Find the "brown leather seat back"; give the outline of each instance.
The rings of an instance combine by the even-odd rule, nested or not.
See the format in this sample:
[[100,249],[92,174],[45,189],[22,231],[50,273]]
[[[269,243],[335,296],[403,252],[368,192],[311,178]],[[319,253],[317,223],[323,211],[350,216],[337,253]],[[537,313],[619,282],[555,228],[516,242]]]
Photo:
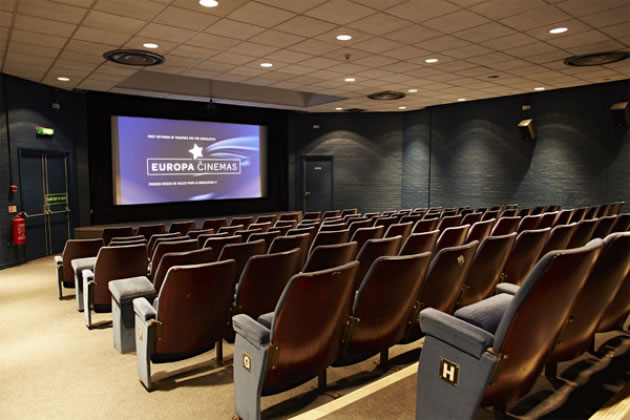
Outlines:
[[284,213],[280,214],[278,220],[283,221],[288,221],[292,220],[298,222],[299,222],[299,216],[300,218],[299,212],[287,212],[289,213]]
[[601,240],[596,240],[587,247],[577,249],[554,251],[544,257],[529,274],[510,304],[497,328],[492,348],[506,356],[501,364],[496,382],[489,384],[481,405],[503,405],[520,397],[531,389],[569,316],[571,308],[576,296],[590,272],[603,244]]
[[460,223],[462,225],[469,224],[471,225],[477,222],[481,221],[481,219],[483,215],[483,213],[479,212],[470,212],[472,213],[465,214],[462,219]]
[[577,223],[577,227],[568,244],[567,249],[580,247],[586,244],[590,240],[595,229],[597,227],[598,219],[585,219]]
[[566,225],[558,225],[554,227],[551,231],[549,236],[545,244],[541,253],[541,257],[545,255],[549,252],[553,250],[557,250],[566,249],[572,236],[577,226],[577,223],[573,223]]
[[164,253],[161,258],[152,277],[155,290],[159,292],[169,268],[176,265],[186,265],[199,264],[213,262],[217,260],[217,256],[212,248],[203,248],[190,251]]
[[512,217],[502,217],[497,220],[492,229],[491,235],[493,236],[506,235],[517,231],[520,221],[521,223],[522,218],[518,216]]
[[172,238],[179,237],[183,236],[179,233],[166,233],[162,234],[153,234],[150,238],[147,247],[149,257],[151,257],[154,251],[156,243],[157,242],[163,238]]
[[517,234],[514,232],[507,235],[495,236],[490,236],[483,240],[477,249],[464,283],[463,293],[458,303],[459,307],[471,304],[486,298],[492,295],[500,279],[501,272],[515,241]]
[[591,238],[599,238],[603,239],[610,234],[617,219],[617,216],[604,216],[600,218],[592,235]]
[[256,224],[263,223],[269,223],[272,225],[275,223],[278,217],[275,213],[270,215],[261,215],[257,217],[255,222]]
[[255,230],[259,229],[263,232],[266,232],[271,228],[272,224],[271,222],[262,222],[260,223],[256,222],[258,223],[253,223],[249,225],[248,230]]
[[402,240],[402,236],[395,236],[393,237],[378,239],[371,239],[365,242],[365,243],[358,253],[356,259],[360,264],[357,272],[354,289],[356,291],[375,260],[382,256],[396,256]]
[[254,218],[251,216],[238,216],[236,217],[232,217],[230,221],[230,226],[235,226],[240,225],[244,226],[240,229],[246,229],[248,228],[250,224],[254,223]]
[[612,232],[625,232],[629,230],[630,230],[630,213],[623,213],[618,215],[617,219],[611,231]]
[[249,237],[248,241],[253,242],[261,239],[265,241],[265,252],[267,252],[273,241],[276,237],[280,236],[280,232],[276,231],[272,231],[270,232],[260,232],[254,233]]
[[386,256],[380,257],[375,261],[363,280],[356,294],[352,310],[352,314],[360,320],[348,345],[346,353],[351,354],[373,354],[400,342],[403,338],[411,312],[421,288],[431,259],[431,252],[405,256]]
[[481,241],[490,235],[493,227],[495,223],[495,219],[490,219],[488,220],[484,220],[474,223],[469,230],[467,235],[466,242],[469,242],[475,240]]
[[[181,233],[176,236],[166,237],[161,237],[156,239],[153,244],[153,251],[149,255],[151,261],[153,261],[158,247],[162,244],[173,242],[178,242],[190,240],[189,236],[181,236]],[[159,263],[159,256],[155,261]]]
[[528,215],[532,214],[532,209],[530,208],[520,208],[517,215],[520,217],[524,217]]
[[170,225],[169,229],[169,233],[179,232],[183,235],[186,235],[189,231],[194,230],[196,230],[196,225],[194,221],[183,221],[181,222],[174,222]]
[[334,267],[340,266],[354,260],[358,250],[356,242],[344,242],[344,243],[328,245],[322,245],[315,247],[309,256],[305,264],[303,271],[306,272],[311,272],[323,270]]
[[219,254],[218,261],[221,261],[231,259],[235,260],[236,264],[236,281],[239,278],[250,256],[264,254],[266,249],[266,245],[264,240],[259,240],[254,242],[247,242],[226,244]]
[[551,228],[555,226],[555,222],[560,212],[558,211],[555,211],[551,212],[547,212],[543,213],[537,228],[544,228],[549,227]]
[[625,202],[624,201],[620,201],[620,202],[611,203],[611,207],[610,207],[608,215],[612,215],[617,214],[617,215],[621,214],[621,211],[624,206]]
[[540,256],[550,232],[549,228],[534,230],[527,230],[522,232],[518,235],[506,262],[502,274],[502,281],[520,285],[527,275],[530,270],[536,263]]
[[530,214],[531,215],[538,215],[543,213],[545,209],[545,206],[540,206],[533,208]]
[[243,242],[247,242],[248,241],[250,236],[255,233],[261,233],[263,229],[249,229],[245,230],[237,230],[234,234],[234,235],[238,235],[242,237],[243,238]]
[[322,220],[331,217],[336,217],[340,215],[340,211],[338,210],[327,210],[329,211],[325,211],[322,217]]
[[70,262],[74,259],[89,257],[95,257],[104,243],[102,238],[97,238],[95,239],[70,239],[66,241],[62,255],[63,267],[63,284],[67,287],[73,287],[75,283],[75,274]]
[[214,218],[210,219],[207,219],[203,222],[202,227],[202,229],[213,229],[215,233],[216,232],[222,227],[227,226],[227,218]]
[[345,223],[332,223],[330,224],[322,224],[319,229],[320,233],[322,231],[334,231],[343,230],[347,227]]
[[410,235],[402,246],[399,255],[409,255],[418,254],[426,252],[431,252],[435,249],[435,245],[439,236],[440,232],[438,229],[432,231],[419,233],[414,233]]
[[588,207],[584,216],[584,220],[592,219],[597,218],[597,215],[600,209],[600,206],[590,206],[592,207]]
[[293,229],[297,226],[297,221],[293,220],[278,220],[273,226],[274,229],[284,228]]
[[459,215],[453,215],[451,216],[445,216],[440,219],[437,229],[441,230],[442,231],[450,227],[454,227],[459,226],[463,216]]
[[197,240],[191,239],[183,239],[181,240],[177,240],[165,241],[157,243],[154,253],[151,260],[151,264],[152,270],[156,268],[160,261],[163,255],[170,252],[182,252],[191,251],[199,248]]
[[359,262],[355,261],[332,269],[309,273],[301,273],[293,276],[279,299],[272,324],[271,341],[272,346],[277,347],[277,361],[274,368],[268,369],[262,391],[263,395],[291,387],[315,376],[334,362],[338,355],[353,293],[352,287]]
[[424,214],[408,214],[404,215],[400,218],[399,223],[404,223],[411,222],[413,226],[418,221],[422,219],[423,215]]
[[133,235],[135,236],[119,237],[114,237],[110,239],[109,246],[131,245],[136,244],[143,244],[146,246],[147,242],[145,237],[142,235]]
[[348,215],[352,215],[357,214],[358,210],[357,208],[353,208],[349,209],[343,209],[340,214],[341,217],[344,217]]
[[260,315],[273,311],[286,285],[292,276],[300,271],[299,261],[301,250],[296,248],[290,250],[271,254],[255,255],[250,258],[241,275],[237,285],[236,302],[236,312],[246,314],[256,320]]
[[230,317],[230,312],[235,282],[235,262],[230,260],[211,263],[170,267],[157,300],[157,319],[163,323],[161,337],[157,340],[155,352],[152,356],[152,361],[175,360],[206,351],[226,335]]
[[229,236],[227,232],[223,232],[221,233],[217,233],[201,234],[197,236],[197,240],[199,244],[199,247],[203,247],[208,238],[226,237]]
[[583,220],[584,220],[586,214],[587,208],[585,207],[581,207],[583,208],[578,208],[574,209],[570,222],[579,222]]
[[279,236],[274,239],[268,251],[269,254],[288,251],[296,248],[300,249],[298,258],[300,271],[304,267],[308,254],[310,238],[310,232],[297,235]]
[[546,212],[555,212],[560,210],[561,206],[562,205],[548,205],[545,209]]
[[[147,275],[147,251],[146,246],[140,244],[136,245],[130,245],[109,247],[107,246],[103,247],[99,250],[94,268],[94,279],[95,283],[93,305],[102,305],[109,309],[111,302],[111,294],[108,287],[109,280],[121,279],[130,277],[143,276]],[[95,308],[98,313],[98,307]]]
[[496,219],[499,217],[500,211],[498,210],[488,210],[486,211],[485,211],[482,217],[482,221],[492,219]]
[[310,252],[311,254],[317,246],[324,245],[338,244],[347,242],[350,240],[349,233],[349,229],[343,229],[345,230],[333,231],[321,231],[316,234],[311,245]]
[[561,225],[569,224],[574,212],[575,212],[575,209],[565,209],[560,211],[554,223],[554,226]]
[[386,232],[389,226],[398,222],[398,217],[394,216],[382,216],[374,219],[373,226],[378,226],[380,225],[384,227],[384,228]]
[[243,225],[232,225],[228,226],[224,226],[219,228],[217,232],[217,233],[221,233],[226,232],[230,236],[234,235],[236,231],[245,229]]
[[604,239],[605,244],[598,259],[595,263],[593,270],[580,291],[571,310],[571,320],[563,331],[550,357],[550,361],[562,361],[574,359],[586,351],[597,329],[599,323],[606,310],[617,294],[625,278],[630,272],[630,232],[611,235]]
[[445,248],[457,246],[464,244],[470,225],[465,225],[463,226],[459,226],[447,228],[441,231],[441,233],[436,244],[434,254]]
[[435,217],[431,218],[426,218],[426,215],[423,219],[418,221],[414,226],[412,232],[417,233],[426,232],[434,230],[437,228],[439,222],[439,218]]
[[360,250],[366,241],[370,239],[375,239],[382,238],[386,229],[382,226],[377,226],[375,227],[370,227],[360,228],[355,231],[350,240],[357,242],[357,246],[359,250]]
[[197,239],[200,235],[205,234],[214,234],[214,230],[210,228],[209,229],[193,230],[187,232],[187,236],[188,236],[192,239]]
[[139,226],[137,231],[137,235],[143,235],[148,242],[153,234],[163,234],[167,233],[165,224],[156,224],[152,225],[143,225]]
[[542,218],[542,214],[531,215],[525,216],[521,219],[517,229],[517,234],[525,230],[531,230],[538,229],[540,222]]
[[303,221],[308,220],[313,220],[320,219],[321,217],[321,212],[319,211],[315,211],[317,212],[304,212],[303,215]]
[[134,231],[132,227],[115,227],[113,228],[104,228],[102,235],[102,238],[105,246],[107,246],[113,237],[130,236],[134,236]]
[[386,232],[384,236],[385,238],[397,236],[401,236],[401,240],[400,244],[401,246],[410,234],[414,223],[410,221],[410,222],[394,224],[390,225]]
[[352,238],[355,232],[360,228],[371,227],[373,222],[371,219],[361,219],[357,220],[353,220],[349,225],[350,237]]
[[518,209],[505,209],[501,211],[498,217],[500,218],[503,217],[511,217],[518,216]]
[[630,274],[628,274],[622,283],[620,288],[613,300],[611,301],[601,319],[597,328],[597,332],[604,332],[622,328],[630,312],[630,305],[628,297],[630,294]]

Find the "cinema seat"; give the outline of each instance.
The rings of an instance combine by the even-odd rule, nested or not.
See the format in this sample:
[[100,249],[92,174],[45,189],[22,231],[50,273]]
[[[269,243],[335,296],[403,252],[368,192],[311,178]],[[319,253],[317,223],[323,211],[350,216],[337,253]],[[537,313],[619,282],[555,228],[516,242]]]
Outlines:
[[621,211],[625,203],[625,202],[622,201],[620,202],[611,203],[611,207],[610,207],[608,215],[612,215],[617,214],[617,215],[621,214]]
[[83,287],[83,302],[85,323],[89,330],[92,326],[91,315],[92,310],[98,313],[111,312],[111,294],[108,287],[108,283],[113,280],[147,275],[147,250],[145,245],[139,245],[118,246],[110,247],[106,246],[101,248],[97,255],[93,271],[88,269],[82,271]]
[[448,228],[442,231],[436,243],[434,254],[440,251],[441,249],[451,247],[462,245],[465,241],[470,225],[465,225],[461,226],[457,226]]
[[312,253],[317,246],[344,243],[349,241],[349,229],[334,231],[327,232],[325,231],[321,231],[316,234],[311,245],[310,252],[308,253]]
[[275,223],[278,217],[275,213],[270,215],[261,215],[257,217],[255,223],[259,224],[260,223],[269,223],[272,225]]
[[104,244],[101,238],[96,239],[70,239],[66,241],[62,254],[54,257],[57,271],[57,281],[58,299],[62,299],[63,295],[63,288],[69,288],[78,289],[74,286],[81,284],[80,272],[78,277],[77,277],[71,263],[75,259],[95,257],[100,249]]
[[454,310],[478,244],[475,240],[464,245],[443,249],[433,256],[423,285],[412,312],[404,339],[405,342],[410,342],[421,338],[422,332],[419,327],[418,319],[420,311],[425,308],[431,307],[446,313],[450,313]]
[[624,280],[630,274],[630,232],[613,234],[606,237],[602,251],[594,265],[593,269],[577,296],[570,313],[570,321],[562,331],[548,359],[546,370],[548,376],[556,376],[556,363],[576,358],[585,352],[594,338],[599,322],[610,304],[616,296]]
[[591,238],[604,238],[610,234],[612,230],[617,219],[616,215],[611,216],[604,216],[598,219],[599,221],[596,226]]
[[496,220],[494,219],[489,219],[487,220],[483,220],[479,222],[474,223],[470,228],[466,238],[466,242],[469,242],[473,240],[481,241],[490,235]]
[[598,219],[585,219],[579,222],[578,222],[575,230],[567,247],[568,248],[573,248],[580,247],[584,245],[591,239],[592,235],[596,228],[598,223]]
[[435,249],[435,245],[439,236],[440,232],[438,229],[432,231],[419,233],[413,233],[407,237],[407,239],[402,246],[399,255],[412,255],[427,252],[431,252]]
[[583,220],[584,220],[586,213],[588,209],[587,207],[581,207],[583,208],[578,208],[574,209],[574,211],[570,220],[570,222],[579,222]]
[[126,227],[104,228],[102,235],[102,238],[105,246],[107,246],[113,237],[128,236],[134,236],[134,231],[132,227]]
[[554,226],[560,225],[564,225],[569,224],[572,218],[575,211],[575,209],[565,209],[560,211],[555,221],[554,222]]
[[366,241],[370,239],[375,239],[382,238],[384,234],[385,228],[382,226],[378,226],[374,227],[370,227],[360,228],[355,231],[350,240],[357,242],[357,246],[360,251]]
[[630,313],[630,299],[627,298],[630,296],[630,274],[628,274],[622,283],[621,286],[613,300],[609,304],[600,320],[597,328],[597,332],[604,332],[616,330],[621,330]]
[[319,229],[320,232],[325,231],[336,231],[343,230],[347,227],[345,223],[331,223],[329,224],[322,224]]
[[212,248],[217,255],[221,255],[220,254],[224,246],[228,244],[238,243],[242,243],[242,237],[237,235],[232,236],[220,236],[208,238],[204,243],[203,248]]
[[422,311],[420,318],[421,327],[426,336],[421,354],[417,378],[416,419],[448,418],[453,419],[472,419],[479,406],[503,407],[527,393],[538,377],[546,358],[567,321],[573,303],[603,245],[602,240],[595,240],[585,247],[563,251],[554,251],[546,255],[530,272],[515,296],[500,294],[460,309],[452,316],[431,308]]
[[239,229],[247,229],[250,224],[254,223],[254,218],[251,216],[236,216],[231,218],[229,226],[236,226],[241,225],[243,226]]
[[151,363],[162,363],[186,359],[210,350],[216,346],[217,361],[222,364],[222,339],[226,336],[235,282],[235,263],[232,259],[212,263],[172,267],[169,271],[162,287],[153,305],[145,298],[134,299],[133,303],[135,318],[137,367],[140,380],[147,390],[152,390]]
[[498,210],[487,210],[489,211],[485,211],[482,217],[482,221],[488,220],[491,219],[496,219],[499,217],[500,211]]
[[597,214],[599,213],[600,207],[601,206],[592,206],[588,208],[587,208],[586,212],[584,216],[584,220],[588,220],[597,218]]
[[537,261],[542,251],[550,232],[549,228],[534,230],[527,230],[522,232],[518,235],[514,244],[505,263],[501,277],[501,281],[519,285],[523,282],[527,274]]
[[554,227],[551,231],[547,240],[546,241],[540,256],[543,256],[549,252],[549,251],[566,249],[569,242],[577,226],[577,223],[572,223],[567,225],[558,225]]
[[477,302],[490,296],[494,293],[495,287],[499,281],[505,263],[516,239],[517,234],[514,232],[506,235],[494,236],[489,236],[482,241],[476,251],[470,268],[465,279],[461,295],[456,306],[461,307]]
[[272,222],[263,222],[259,223],[255,223],[251,224],[248,228],[248,230],[254,230],[259,229],[263,232],[267,232],[271,227],[272,226]]
[[118,237],[112,237],[109,243],[109,246],[132,245],[137,244],[142,244],[146,245],[147,243],[146,238],[142,235],[132,235],[134,236]]
[[449,216],[445,216],[440,219],[437,229],[443,231],[448,228],[453,227],[459,226],[463,216],[459,215],[453,215]]
[[156,242],[157,242],[163,238],[169,238],[182,237],[182,235],[178,232],[174,233],[154,234],[153,234],[149,240],[148,244],[147,245],[147,249],[149,257],[150,258],[153,253],[155,246]]
[[274,239],[268,251],[269,255],[270,254],[288,251],[299,247],[298,263],[300,272],[304,265],[308,256],[309,244],[309,238],[310,234],[304,232],[304,234],[285,236],[279,236]]
[[311,252],[302,271],[305,272],[313,272],[343,265],[353,260],[357,254],[358,251],[356,242],[346,242],[338,244],[322,245],[316,246]]
[[192,230],[196,230],[197,228],[195,222],[191,220],[187,221],[177,222],[172,222],[169,228],[169,233],[174,233],[178,232],[182,234],[183,235],[187,235],[188,232]]
[[370,357],[375,354],[381,353],[380,365],[386,365],[388,360],[388,348],[398,343],[403,339],[415,302],[415,297],[419,295],[431,258],[431,252],[405,256],[382,256],[376,259],[360,283],[352,305],[350,322],[345,335],[341,353],[333,366],[342,366],[355,363]]
[[303,215],[302,221],[311,220],[319,220],[321,217],[321,212],[317,211],[315,212],[304,212]]
[[389,226],[398,222],[398,217],[394,216],[381,216],[383,217],[378,217],[374,219],[373,226],[379,226],[379,225],[384,227],[384,228],[386,232],[389,227]]
[[413,226],[413,222],[409,221],[409,222],[393,224],[388,227],[384,235],[384,238],[397,236],[401,236],[401,240],[400,245],[403,243],[410,234]]
[[230,236],[236,235],[235,234],[235,232],[240,230],[244,230],[246,228],[242,225],[232,225],[228,226],[220,227],[217,233],[226,233]]
[[275,394],[299,385],[319,375],[321,388],[325,386],[325,370],[338,356],[352,298],[352,287],[358,262],[352,262],[339,267],[311,273],[301,273],[292,277],[283,292],[273,312],[262,316],[255,320],[244,314],[233,316],[233,325],[236,335],[234,350],[234,398],[236,415],[245,420],[261,419],[260,400],[262,396]]
[[539,228],[539,225],[542,219],[542,213],[537,213],[539,214],[525,216],[521,219],[518,225],[516,232],[519,233],[525,230],[534,230]]
[[151,236],[155,234],[163,234],[167,233],[165,224],[154,224],[152,225],[142,225],[138,227],[136,234],[139,235],[143,235],[147,241],[150,241]]
[[546,212],[542,214],[542,217],[538,225],[538,228],[544,228],[548,227],[552,228],[555,226],[555,222],[557,218],[559,215],[559,211],[556,211],[552,212]]
[[517,231],[520,222],[522,218],[518,216],[512,217],[502,217],[498,219],[492,228],[491,236],[495,236],[506,235]]
[[280,232],[276,231],[272,231],[268,232],[260,232],[254,233],[249,237],[248,242],[253,242],[263,239],[265,242],[265,253],[267,252],[273,241],[276,237],[280,236]]
[[263,229],[248,229],[246,230],[238,230],[233,234],[236,235],[240,236],[243,238],[243,242],[247,242],[248,241],[250,236],[255,233],[261,233]]
[[439,218],[426,218],[426,215],[424,219],[417,221],[412,230],[412,233],[418,233],[431,231],[436,230],[439,222]]
[[517,216],[522,217],[524,217],[532,214],[533,209],[531,208],[522,208],[518,210]]
[[309,235],[309,249],[316,235],[317,231],[318,230],[314,227],[304,227],[302,228],[290,229],[284,234],[287,236],[300,235],[306,233],[310,234]]
[[203,235],[214,234],[214,230],[210,228],[209,229],[193,230],[187,232],[187,236],[188,236],[192,239],[196,239],[201,235]]
[[503,217],[513,217],[518,216],[518,209],[505,209],[501,211],[498,217],[500,218]]
[[327,210],[329,211],[325,211],[322,216],[322,220],[328,218],[333,217],[337,217],[340,215],[340,211],[338,210]]
[[623,213],[618,215],[617,219],[613,227],[611,232],[625,232],[629,230],[630,230],[630,213]]
[[299,222],[300,218],[300,213],[298,212],[286,212],[288,213],[283,213],[279,215],[278,220],[281,221],[289,221],[293,220],[294,221]]
[[395,236],[393,237],[378,239],[371,239],[365,242],[365,243],[359,251],[356,260],[360,263],[357,273],[354,290],[357,290],[361,282],[375,260],[382,256],[396,256],[402,240],[402,236]]
[[[174,240],[157,243],[155,249],[148,267],[148,271],[152,278],[153,269],[157,267],[163,255],[170,252],[180,252],[191,251],[199,248],[197,240],[193,239],[184,239],[180,240]],[[153,264],[157,265],[154,268]]]
[[471,225],[477,222],[481,221],[481,219],[483,215],[483,213],[479,212],[472,212],[464,215],[460,223],[462,225],[469,224]]
[[348,215],[355,215],[358,213],[358,209],[356,208],[352,208],[348,209],[343,209],[340,214],[340,215],[342,218]]
[[236,264],[235,273],[237,279],[239,278],[249,259],[255,255],[265,254],[266,250],[266,244],[264,240],[261,239],[253,242],[233,243],[227,244],[224,246],[219,254],[218,261],[229,260],[234,260]]
[[201,234],[197,236],[197,240],[200,248],[204,245],[207,239],[212,238],[221,237],[225,237],[230,236],[227,232],[223,232],[221,233]]
[[350,237],[352,237],[356,231],[360,228],[372,227],[373,221],[369,219],[362,219],[360,220],[353,220],[349,225]]
[[399,223],[404,223],[411,222],[413,227],[419,220],[422,220],[423,214],[406,214],[408,215],[404,215],[399,219]]
[[221,227],[227,226],[227,218],[210,218],[212,219],[207,219],[203,222],[202,227],[202,229],[213,229],[214,232],[218,232]]
[[114,346],[119,352],[124,353],[135,351],[135,338],[133,300],[140,297],[144,297],[151,301],[160,290],[169,269],[174,266],[208,263],[216,261],[216,255],[210,247],[191,251],[166,253],[161,257],[152,282],[145,276],[134,277],[110,281],[108,287],[112,296],[112,311]]
[[293,220],[279,220],[273,225],[273,229],[280,229],[285,228],[292,229],[296,228],[297,224],[297,221]]

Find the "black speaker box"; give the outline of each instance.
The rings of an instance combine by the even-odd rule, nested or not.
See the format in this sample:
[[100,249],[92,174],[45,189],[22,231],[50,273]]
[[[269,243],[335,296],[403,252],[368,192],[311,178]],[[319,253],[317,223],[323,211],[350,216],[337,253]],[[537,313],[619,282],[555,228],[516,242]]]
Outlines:
[[619,102],[621,103],[616,103],[611,106],[611,114],[615,125],[620,126],[630,126],[630,107],[628,106],[629,102]]
[[536,140],[536,132],[533,119],[526,119],[521,121],[518,125],[519,130],[521,134],[523,140]]

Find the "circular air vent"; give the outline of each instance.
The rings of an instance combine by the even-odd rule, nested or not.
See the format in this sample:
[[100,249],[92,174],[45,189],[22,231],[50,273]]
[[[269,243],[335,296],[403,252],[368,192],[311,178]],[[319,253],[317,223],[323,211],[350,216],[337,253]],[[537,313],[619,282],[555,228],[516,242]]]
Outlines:
[[564,64],[572,66],[592,66],[608,64],[617,62],[626,59],[630,57],[630,53],[626,52],[610,51],[611,52],[606,52],[591,54],[570,57],[564,60]]
[[379,92],[371,94],[367,96],[369,99],[382,101],[395,100],[403,98],[406,96],[405,93],[400,92],[396,91],[381,91],[383,92]]
[[108,60],[119,64],[137,66],[151,66],[161,64],[165,61],[164,57],[158,54],[149,51],[130,49],[118,49],[109,51],[103,54],[103,57]]

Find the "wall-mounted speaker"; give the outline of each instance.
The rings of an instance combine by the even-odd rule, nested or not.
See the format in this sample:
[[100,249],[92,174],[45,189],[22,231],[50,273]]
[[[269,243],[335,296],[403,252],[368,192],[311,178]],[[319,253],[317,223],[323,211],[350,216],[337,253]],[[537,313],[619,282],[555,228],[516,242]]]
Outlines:
[[531,140],[536,140],[536,132],[533,119],[526,119],[519,122],[518,127],[521,134],[522,139],[526,141]]
[[629,102],[624,102],[616,103],[611,106],[611,114],[615,125],[620,126],[630,126],[630,111]]

